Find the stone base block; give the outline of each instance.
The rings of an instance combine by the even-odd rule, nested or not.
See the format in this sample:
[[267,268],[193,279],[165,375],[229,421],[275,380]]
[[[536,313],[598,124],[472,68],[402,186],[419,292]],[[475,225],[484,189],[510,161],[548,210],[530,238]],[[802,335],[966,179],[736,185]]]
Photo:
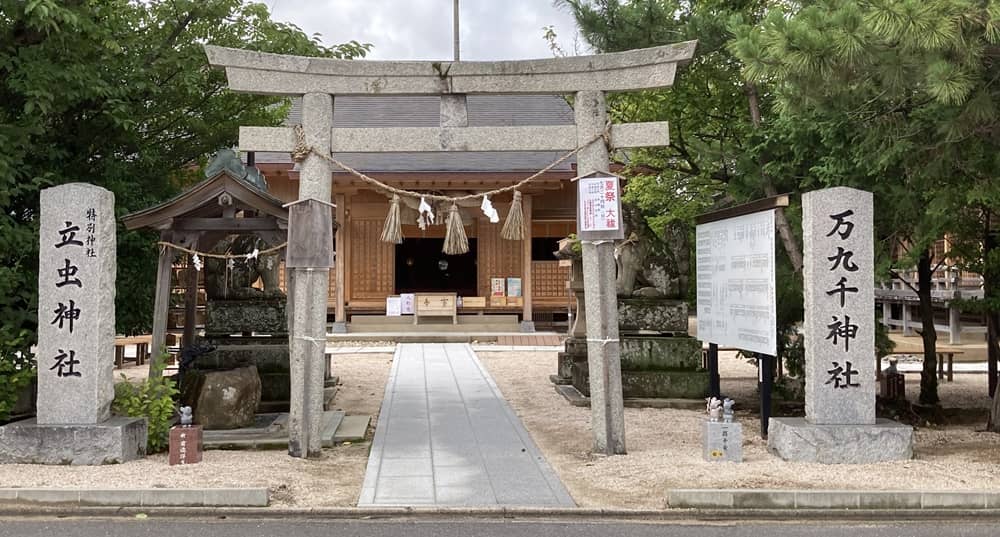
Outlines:
[[283,339],[276,344],[239,344],[235,345],[223,344],[214,341],[208,342],[215,346],[215,350],[198,356],[192,365],[192,369],[203,370],[227,370],[252,365],[262,372],[288,372],[290,368],[289,363],[289,348],[287,339]]
[[817,462],[827,464],[862,464],[911,459],[913,451],[913,428],[888,419],[878,419],[874,425],[817,425],[809,423],[803,418],[770,418],[768,434],[768,450],[786,461]]
[[708,395],[709,387],[708,372],[702,371],[622,371],[622,382],[623,396],[627,398],[657,398],[680,399],[702,399]]
[[742,427],[740,423],[734,422],[714,422],[706,420],[703,424],[702,438],[703,442],[703,460],[711,462],[742,462]]
[[657,332],[674,332],[687,333],[688,327],[688,318],[687,305],[685,301],[660,298],[618,298],[619,329],[623,332],[652,331]]
[[[192,370],[206,373],[218,370],[231,370],[249,366],[255,366],[261,379],[261,400],[283,411],[287,411],[290,397],[290,379],[289,348],[286,340],[282,339],[275,344],[216,344],[216,350],[199,356],[192,366]],[[258,341],[262,338],[252,338]]]
[[623,336],[621,340],[621,348],[620,353],[622,370],[636,371],[683,370],[696,370],[702,368],[701,351],[701,342],[693,337]]
[[[623,370],[621,374],[622,389],[624,398],[633,398],[702,399],[707,396],[709,388],[709,380],[707,371],[635,371]],[[574,362],[572,369],[572,385],[585,396],[590,397],[589,374],[589,366],[585,360]]]
[[219,334],[223,335],[244,332],[250,332],[280,334],[288,334],[287,303],[285,297],[265,298],[245,300],[208,300],[205,311],[205,330],[207,335]]
[[8,424],[0,428],[0,464],[98,465],[123,463],[145,457],[147,442],[147,424],[145,418],[113,417],[107,421],[93,425],[39,425],[34,418]]

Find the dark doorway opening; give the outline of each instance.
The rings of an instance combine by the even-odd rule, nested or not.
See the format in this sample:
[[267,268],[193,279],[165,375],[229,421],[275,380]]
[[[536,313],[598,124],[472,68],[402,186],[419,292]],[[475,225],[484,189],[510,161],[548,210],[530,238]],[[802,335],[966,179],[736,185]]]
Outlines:
[[432,292],[455,292],[461,296],[477,296],[477,254],[476,239],[469,238],[469,252],[461,255],[447,255],[442,252],[444,238],[408,238],[396,247],[396,256],[395,285],[397,293]]

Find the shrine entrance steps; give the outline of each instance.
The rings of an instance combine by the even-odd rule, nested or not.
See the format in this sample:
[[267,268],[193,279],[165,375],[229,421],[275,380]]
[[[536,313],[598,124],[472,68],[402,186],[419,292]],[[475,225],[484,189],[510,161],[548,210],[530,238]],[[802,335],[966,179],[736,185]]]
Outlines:
[[509,333],[521,331],[517,315],[490,314],[482,315],[458,315],[458,324],[454,324],[451,317],[421,317],[418,324],[413,324],[413,316],[353,315],[347,325],[348,333],[421,332],[440,332],[444,331],[470,333]]
[[519,419],[503,398],[493,380],[468,344],[402,344],[397,347],[378,421],[359,503],[359,507],[392,506],[575,506],[574,502],[527,432]]

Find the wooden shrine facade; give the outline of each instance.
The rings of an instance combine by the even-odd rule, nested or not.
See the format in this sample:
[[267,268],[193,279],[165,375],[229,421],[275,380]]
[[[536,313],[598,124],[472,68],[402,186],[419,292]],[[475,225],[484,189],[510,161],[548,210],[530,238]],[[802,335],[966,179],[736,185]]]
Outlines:
[[[340,224],[335,237],[336,260],[343,261],[343,294],[338,296],[338,271],[331,271],[327,302],[330,315],[346,321],[354,314],[384,314],[386,309],[386,298],[404,292],[429,292],[454,291],[464,298],[480,296],[480,300],[464,301],[459,313],[498,313],[517,314],[530,321],[536,313],[566,312],[569,301],[568,282],[569,268],[561,266],[552,255],[556,241],[576,232],[575,192],[569,180],[574,174],[571,168],[560,171],[550,172],[523,189],[522,203],[525,219],[525,239],[518,241],[503,240],[500,236],[504,218],[511,203],[511,194],[491,199],[501,218],[500,223],[491,223],[477,205],[461,207],[466,233],[470,240],[474,284],[468,284],[469,274],[464,274],[466,284],[450,288],[439,276],[427,275],[425,281],[406,281],[402,273],[414,256],[406,251],[411,240],[423,244],[418,256],[438,263],[455,259],[443,254],[439,244],[445,236],[445,225],[432,225],[422,230],[415,223],[415,211],[402,211],[404,244],[399,246],[379,240],[389,208],[389,199],[351,174],[334,172],[332,201],[336,206],[336,221]],[[530,174],[518,172],[391,172],[377,174],[379,179],[391,185],[409,190],[453,194],[484,191],[514,183]],[[257,163],[267,178],[270,194],[285,201],[298,200],[298,174],[289,163]],[[521,296],[490,300],[492,278],[518,278],[521,282]]]

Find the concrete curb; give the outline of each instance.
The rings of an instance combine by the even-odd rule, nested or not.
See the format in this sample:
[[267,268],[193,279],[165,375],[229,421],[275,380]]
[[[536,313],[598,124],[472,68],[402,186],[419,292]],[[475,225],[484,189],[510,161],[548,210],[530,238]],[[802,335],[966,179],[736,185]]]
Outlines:
[[193,507],[197,508],[234,507],[267,507],[269,502],[268,488],[167,489],[163,488],[149,489],[68,489],[46,488],[0,488],[0,509],[4,506],[46,506],[50,505],[88,507]]
[[1000,492],[988,491],[851,491],[819,490],[773,490],[701,489],[670,489],[667,494],[667,503],[672,508],[717,509],[767,509],[790,510],[810,509],[839,510],[855,509],[866,510],[1000,510]]
[[159,518],[218,518],[252,520],[291,518],[314,519],[377,520],[444,520],[469,519],[496,520],[500,519],[590,521],[672,521],[681,522],[735,520],[834,520],[838,521],[931,520],[1000,520],[1000,509],[796,509],[655,509],[636,510],[622,509],[570,508],[437,508],[431,507],[409,508],[390,508],[326,507],[317,508],[195,507],[127,507],[55,506],[32,504],[11,505],[0,502],[0,517],[41,517],[66,516],[105,518],[142,515]]
[[441,519],[468,518],[491,519],[518,518],[526,519],[625,520],[737,520],[741,519],[790,520],[805,518],[845,520],[942,519],[968,518],[1000,520],[1000,492],[984,491],[865,491],[674,489],[668,491],[669,509],[653,509],[506,507],[318,507],[308,508],[268,507],[268,490],[263,488],[219,489],[136,489],[122,490],[98,489],[0,488],[0,516],[129,516],[143,514],[168,518],[183,517],[219,517],[253,519],[289,517],[345,519]]

